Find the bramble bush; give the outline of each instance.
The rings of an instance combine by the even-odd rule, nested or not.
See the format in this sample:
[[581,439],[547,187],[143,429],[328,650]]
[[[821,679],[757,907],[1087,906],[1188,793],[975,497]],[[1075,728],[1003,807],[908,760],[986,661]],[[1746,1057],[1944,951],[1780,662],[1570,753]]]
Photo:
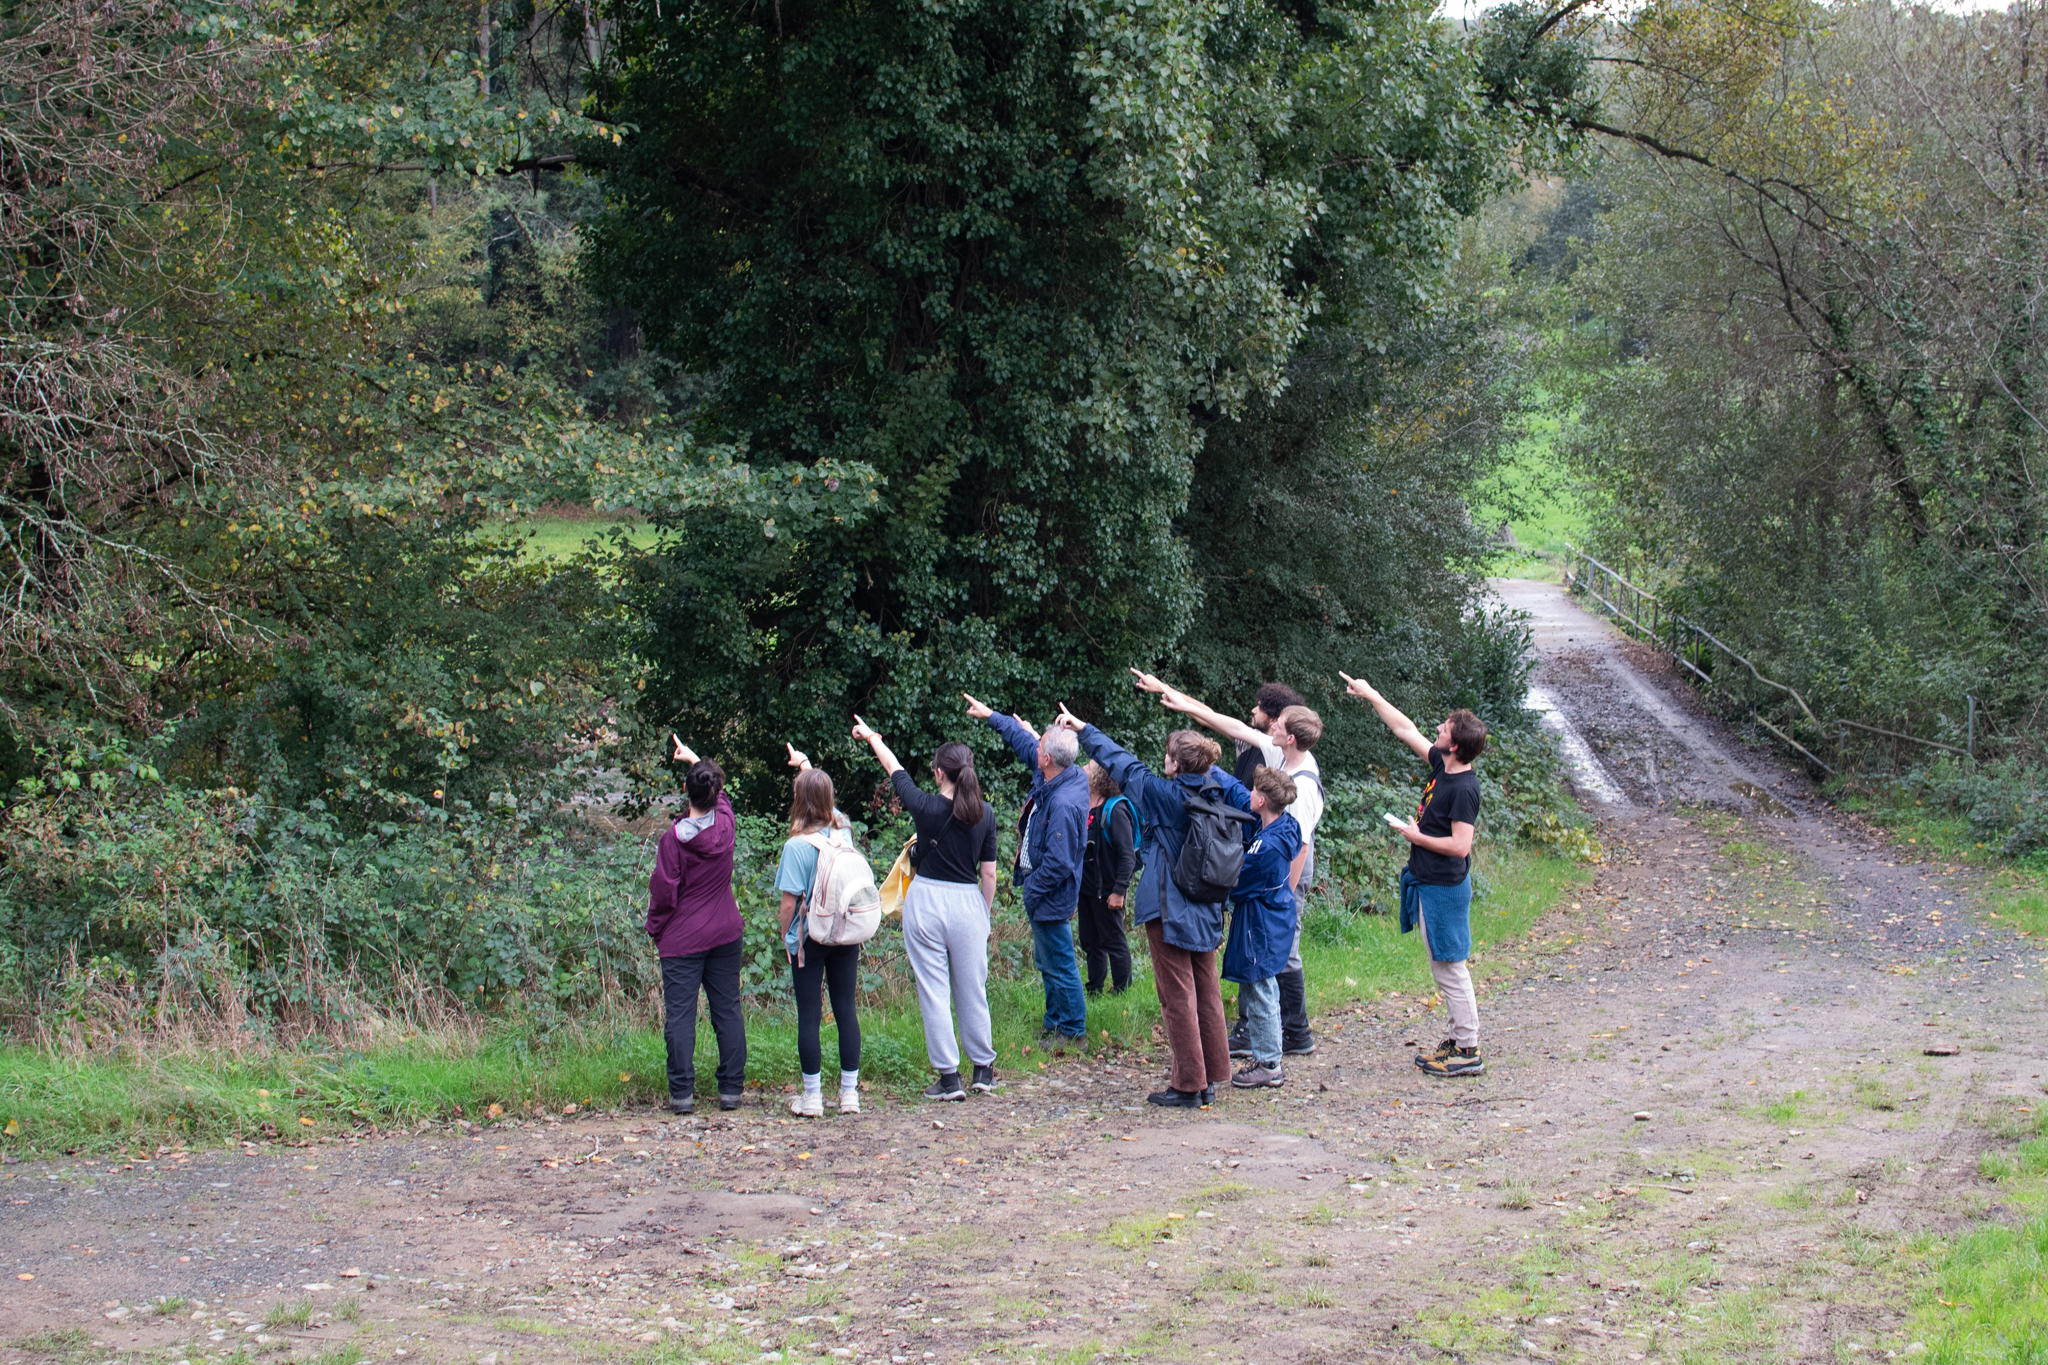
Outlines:
[[[385,1030],[510,1027],[539,1044],[588,1023],[658,1018],[660,971],[642,930],[653,840],[605,815],[571,814],[527,820],[515,808],[429,807],[412,820],[353,832],[327,810],[279,808],[237,788],[191,789],[163,779],[156,746],[139,750],[117,731],[82,732],[64,753],[45,752],[0,831],[0,1009],[15,1034],[71,1050],[206,1042],[259,1046],[311,1039],[368,1042]],[[1386,906],[1405,851],[1378,814],[1411,811],[1422,781],[1420,772],[1333,779],[1321,843],[1320,897],[1345,912]],[[1525,842],[1581,858],[1598,855],[1551,768],[1546,737],[1532,731],[1498,733],[1481,765],[1483,846]],[[785,1000],[787,969],[780,948],[773,877],[787,828],[781,816],[750,812],[740,815],[734,886],[746,922],[742,988],[757,1005]],[[863,954],[862,991],[870,999],[903,997],[911,984],[898,933],[886,929]],[[1013,890],[1000,891],[991,971],[1000,979],[1030,972],[1029,933]],[[879,806],[854,823],[857,837],[879,873],[910,833],[903,817]],[[1015,811],[998,809],[1007,866]]]

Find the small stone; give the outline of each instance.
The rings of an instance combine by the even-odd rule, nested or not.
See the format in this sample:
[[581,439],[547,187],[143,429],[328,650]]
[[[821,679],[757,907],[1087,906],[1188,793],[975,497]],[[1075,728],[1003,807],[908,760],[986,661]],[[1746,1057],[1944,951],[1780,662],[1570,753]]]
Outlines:
[[1954,1043],[1938,1043],[1926,1046],[1923,1050],[1923,1055],[1932,1056],[1958,1056],[1961,1050],[1959,1045]]
[[350,1267],[339,1272],[340,1278],[359,1278],[362,1274],[361,1268]]
[[1917,1341],[1907,1345],[1902,1354],[1908,1357],[1915,1357],[1927,1355],[1929,1349],[1924,1342]]
[[636,1335],[633,1339],[638,1342],[647,1343],[656,1343],[662,1340],[661,1333],[653,1331],[647,1331]]
[[1647,1122],[1651,1120],[1653,1116],[1650,1111],[1636,1111],[1632,1116],[1633,1120],[1637,1122]]

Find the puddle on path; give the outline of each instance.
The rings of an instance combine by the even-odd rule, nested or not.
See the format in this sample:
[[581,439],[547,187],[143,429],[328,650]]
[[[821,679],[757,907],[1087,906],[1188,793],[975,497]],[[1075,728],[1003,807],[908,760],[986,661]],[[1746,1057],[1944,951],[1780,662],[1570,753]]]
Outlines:
[[1796,819],[1794,811],[1757,784],[1746,781],[1738,781],[1730,784],[1730,789],[1753,803],[1759,813],[1777,818]]

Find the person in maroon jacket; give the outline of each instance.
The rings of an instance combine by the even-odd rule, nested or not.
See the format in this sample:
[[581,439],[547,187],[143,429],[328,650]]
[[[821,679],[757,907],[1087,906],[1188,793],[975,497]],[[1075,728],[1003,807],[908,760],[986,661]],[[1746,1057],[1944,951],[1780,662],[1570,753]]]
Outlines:
[[690,812],[660,837],[655,870],[650,878],[646,930],[655,943],[662,969],[670,1110],[681,1115],[693,1112],[695,1100],[694,1056],[699,989],[706,996],[719,1054],[716,1076],[720,1109],[738,1109],[744,1093],[746,1046],[740,999],[743,925],[732,887],[736,824],[733,810],[723,790],[725,774],[717,763],[699,758],[677,738],[674,757],[690,763],[684,788]]

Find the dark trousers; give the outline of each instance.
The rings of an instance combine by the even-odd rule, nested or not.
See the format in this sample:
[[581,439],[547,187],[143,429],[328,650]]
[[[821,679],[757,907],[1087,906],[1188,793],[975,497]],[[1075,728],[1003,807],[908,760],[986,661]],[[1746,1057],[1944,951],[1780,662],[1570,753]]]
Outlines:
[[860,945],[825,946],[806,939],[803,946],[803,966],[792,961],[792,975],[798,1015],[798,1042],[800,1066],[804,1075],[820,1075],[822,1064],[820,1033],[822,1018],[822,992],[828,992],[837,1031],[840,1066],[843,1071],[859,1070],[862,1039],[855,1006]]
[[[1290,1049],[1305,1046],[1312,1038],[1305,998],[1305,972],[1298,970],[1282,971],[1277,976],[1283,1043],[1283,1048]],[[1247,1030],[1245,994],[1240,990],[1238,998],[1237,1033],[1242,1034]]]
[[734,1097],[744,1092],[746,1045],[740,1002],[740,974],[743,939],[738,939],[702,953],[661,958],[669,1093],[676,1101],[695,1095],[694,1053],[697,1031],[698,998],[700,987],[705,997],[720,1056],[716,1073],[719,1094]]
[[1087,975],[1085,988],[1089,994],[1100,994],[1106,978],[1116,993],[1129,987],[1132,969],[1123,908],[1110,908],[1106,898],[1084,894],[1079,899],[1078,938],[1086,959]]

